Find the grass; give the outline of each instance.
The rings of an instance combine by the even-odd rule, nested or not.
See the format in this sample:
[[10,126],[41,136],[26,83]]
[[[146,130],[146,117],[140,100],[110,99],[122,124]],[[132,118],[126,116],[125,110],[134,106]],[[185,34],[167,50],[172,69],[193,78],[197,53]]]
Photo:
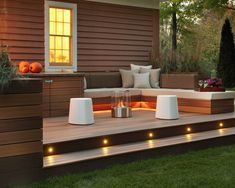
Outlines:
[[230,188],[235,187],[235,145],[214,148],[172,156],[164,156],[159,158],[140,161],[135,162],[123,165],[117,165],[101,170],[90,172],[71,174],[60,177],[50,178],[44,181],[29,185],[23,186],[20,188],[133,188],[199,188]]

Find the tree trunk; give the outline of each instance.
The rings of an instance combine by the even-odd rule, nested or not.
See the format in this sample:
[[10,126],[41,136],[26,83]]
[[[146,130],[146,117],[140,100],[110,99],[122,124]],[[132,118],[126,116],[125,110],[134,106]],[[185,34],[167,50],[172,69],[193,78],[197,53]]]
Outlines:
[[177,22],[176,11],[174,11],[172,15],[172,59],[173,69],[176,69],[176,58],[177,42]]

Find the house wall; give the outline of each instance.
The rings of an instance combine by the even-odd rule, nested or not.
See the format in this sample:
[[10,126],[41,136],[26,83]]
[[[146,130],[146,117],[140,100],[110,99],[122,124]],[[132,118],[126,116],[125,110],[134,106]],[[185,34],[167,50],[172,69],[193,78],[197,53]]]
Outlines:
[[[141,64],[148,64],[151,54],[155,57],[159,57],[159,10],[144,8],[118,5],[101,3],[87,1],[69,0],[65,1],[79,4],[78,5],[78,71],[115,71],[121,68],[127,68],[130,63]],[[0,11],[1,22],[5,26],[0,29],[0,36],[1,44],[9,46],[8,51],[10,52],[11,58],[16,63],[22,60],[38,61],[44,65],[44,0],[4,0],[0,2],[1,13]]]

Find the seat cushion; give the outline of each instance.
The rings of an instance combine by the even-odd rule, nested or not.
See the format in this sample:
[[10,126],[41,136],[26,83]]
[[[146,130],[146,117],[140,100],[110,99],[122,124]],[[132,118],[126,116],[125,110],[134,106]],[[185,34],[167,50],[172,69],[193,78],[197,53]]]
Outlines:
[[224,99],[228,99],[235,98],[235,92],[231,91],[221,92],[200,92],[192,90],[176,89],[166,89],[160,88],[162,89],[141,89],[142,95],[143,96],[149,96],[168,95],[175,95],[179,98],[196,99],[209,100]]
[[[84,90],[84,95],[85,97],[94,98],[111,97],[113,92],[116,91],[121,91],[126,90],[122,88],[100,88],[98,89],[88,89]],[[128,90],[130,91],[130,95],[133,96],[137,96],[141,95],[141,90],[139,89],[131,88],[126,89]]]

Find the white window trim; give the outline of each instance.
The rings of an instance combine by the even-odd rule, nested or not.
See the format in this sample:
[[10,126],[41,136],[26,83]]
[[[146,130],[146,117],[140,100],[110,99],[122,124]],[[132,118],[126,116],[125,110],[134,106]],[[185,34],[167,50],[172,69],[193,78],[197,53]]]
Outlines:
[[[46,0],[45,3],[45,71],[51,72],[52,71],[77,71],[77,4],[71,3],[67,3],[52,1],[48,1]],[[72,61],[73,65],[71,66],[51,66],[49,61],[50,57],[49,49],[50,45],[49,35],[50,37],[49,30],[49,7],[67,8],[72,9],[72,53]]]

